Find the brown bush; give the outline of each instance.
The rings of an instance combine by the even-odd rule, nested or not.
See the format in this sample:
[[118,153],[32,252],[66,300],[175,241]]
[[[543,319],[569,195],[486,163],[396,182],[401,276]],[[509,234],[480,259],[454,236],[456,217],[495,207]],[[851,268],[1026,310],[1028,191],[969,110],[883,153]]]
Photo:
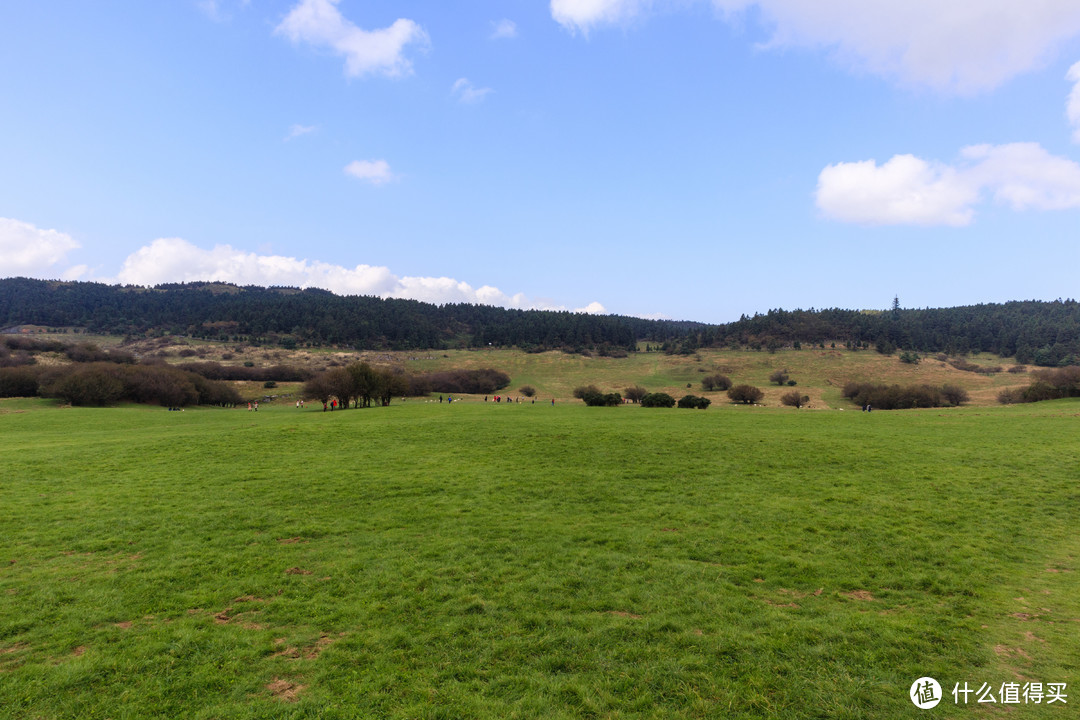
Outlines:
[[734,386],[727,391],[727,395],[733,402],[745,404],[755,403],[764,397],[764,392],[758,388],[744,384]]

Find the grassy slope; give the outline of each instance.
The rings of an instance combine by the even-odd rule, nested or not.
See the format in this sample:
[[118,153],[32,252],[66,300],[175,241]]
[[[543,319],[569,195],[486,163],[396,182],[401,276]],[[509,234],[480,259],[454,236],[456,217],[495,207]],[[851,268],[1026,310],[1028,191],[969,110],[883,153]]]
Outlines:
[[[705,395],[720,403],[728,402],[725,392],[704,393],[700,381],[706,374],[723,373],[737,383],[750,383],[766,391],[765,405],[780,406],[780,396],[792,388],[770,385],[768,378],[774,370],[788,368],[799,390],[811,396],[811,407],[853,407],[840,394],[847,381],[940,385],[951,382],[969,391],[973,404],[992,405],[1003,387],[1027,386],[1031,381],[1026,374],[999,373],[991,376],[961,371],[930,357],[915,365],[901,363],[896,356],[885,356],[872,351],[855,352],[829,349],[782,350],[775,353],[725,350],[703,350],[691,356],[672,356],[661,353],[638,353],[626,358],[585,357],[554,352],[532,354],[500,349],[425,354],[424,359],[408,360],[416,355],[399,354],[402,363],[414,370],[432,370],[462,367],[494,367],[512,375],[511,392],[526,384],[536,386],[540,397],[570,398],[575,387],[594,383],[603,391],[618,391],[637,383],[652,391],[663,391],[678,397],[688,393]],[[984,365],[1009,365],[1008,361],[990,355],[968,357],[969,362]]]
[[[635,353],[626,358],[583,357],[555,351],[535,354],[509,349],[384,352],[360,352],[319,349],[288,351],[278,348],[264,348],[178,339],[161,338],[123,347],[146,357],[159,353],[170,362],[216,361],[234,365],[249,361],[258,366],[284,364],[323,370],[331,363],[342,364],[362,360],[381,366],[394,365],[417,371],[493,367],[512,375],[512,386],[502,392],[515,394],[522,385],[533,385],[542,398],[572,399],[573,388],[594,383],[604,391],[617,391],[634,384],[680,397],[688,393],[709,396],[715,404],[728,402],[724,392],[704,393],[700,381],[707,374],[722,373],[736,382],[759,386],[766,392],[765,405],[780,406],[780,396],[792,388],[770,385],[768,378],[773,370],[788,368],[800,391],[811,396],[811,409],[853,407],[841,395],[842,386],[850,380],[898,384],[955,384],[969,391],[973,405],[995,405],[998,393],[1006,387],[1026,387],[1031,381],[1027,374],[998,373],[990,376],[961,371],[929,356],[917,365],[902,364],[896,355],[885,356],[871,350],[858,352],[828,348],[787,349],[773,353],[742,350],[705,349],[691,356],[672,356],[661,353]],[[92,342],[103,347],[119,347],[123,338],[74,334],[63,339]],[[1013,362],[988,354],[965,357],[971,363],[1009,368]],[[260,383],[241,383],[245,397],[256,398],[265,394]],[[277,393],[294,392],[298,385],[283,382]],[[198,351],[201,355],[180,357],[180,351]],[[60,362],[62,357],[45,358],[42,362]]]
[[[1075,457],[1080,403],[1066,401],[1014,408],[830,414],[734,407],[704,412],[537,405],[409,404],[336,414],[267,406],[262,410],[56,409],[40,401],[7,400],[0,410],[0,718],[506,717],[916,717],[906,693],[913,679],[929,673],[951,690],[954,682],[1075,681],[1080,625]],[[1063,717],[1069,710],[1027,707],[1022,717]],[[935,716],[967,717],[948,697]]]

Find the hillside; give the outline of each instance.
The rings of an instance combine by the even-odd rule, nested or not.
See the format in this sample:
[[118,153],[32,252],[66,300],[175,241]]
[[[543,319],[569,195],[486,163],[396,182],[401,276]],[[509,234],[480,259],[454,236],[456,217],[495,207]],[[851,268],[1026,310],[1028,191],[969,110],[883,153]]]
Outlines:
[[789,311],[778,309],[718,325],[686,321],[652,320],[623,316],[512,309],[470,304],[435,305],[412,300],[337,295],[318,289],[243,287],[221,283],[168,284],[151,288],[13,278],[0,280],[0,329],[29,324],[58,328],[74,328],[94,333],[135,336],[181,335],[204,340],[278,345],[285,348],[328,346],[360,350],[403,350],[496,347],[515,347],[532,351],[550,349],[587,350],[619,355],[643,342],[673,353],[690,354],[701,348],[797,349],[803,346],[873,348],[889,353],[900,348],[926,353],[991,353],[1023,363],[1050,366],[1076,364],[1080,354],[1080,304],[1074,300],[1020,301],[949,308],[903,309],[896,300],[891,310],[810,309]]

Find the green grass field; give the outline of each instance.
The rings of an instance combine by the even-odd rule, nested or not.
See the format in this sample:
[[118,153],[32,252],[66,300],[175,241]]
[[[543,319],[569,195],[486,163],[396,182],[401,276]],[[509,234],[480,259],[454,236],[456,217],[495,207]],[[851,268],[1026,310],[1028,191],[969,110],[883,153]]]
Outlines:
[[[41,400],[0,400],[0,718],[891,718],[995,716],[1006,706],[954,705],[953,684],[1026,682],[1067,683],[1068,703],[1012,706],[1014,718],[1066,718],[1080,705],[1080,537],[1077,533],[1080,401],[1059,401],[1028,406],[869,413],[716,406],[706,411],[586,408],[578,404],[396,403],[388,408],[329,413],[268,404],[261,410],[63,409]],[[934,710],[918,711],[907,697],[910,684],[924,674],[940,680],[947,698]]]

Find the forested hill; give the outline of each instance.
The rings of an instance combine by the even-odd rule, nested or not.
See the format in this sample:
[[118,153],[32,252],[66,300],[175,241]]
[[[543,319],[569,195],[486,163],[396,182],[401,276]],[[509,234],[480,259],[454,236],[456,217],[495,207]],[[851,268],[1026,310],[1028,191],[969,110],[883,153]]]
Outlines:
[[318,289],[243,287],[222,283],[167,284],[149,288],[82,282],[61,282],[16,278],[0,280],[0,329],[23,324],[82,327],[91,332],[124,335],[170,333],[212,339],[343,346],[361,349],[408,349],[487,345],[547,348],[634,349],[639,339],[660,343],[675,340],[706,326],[698,323],[648,320],[630,317],[563,312],[515,310],[483,305],[453,304],[438,306],[413,300],[337,295]]
[[1080,304],[1073,300],[1012,302],[939,309],[902,309],[897,302],[891,310],[774,310],[720,325],[562,312],[513,310],[484,305],[452,304],[438,306],[413,300],[337,295],[318,289],[242,287],[221,283],[168,284],[150,288],[16,278],[0,280],[0,329],[21,324],[84,328],[92,332],[127,335],[170,333],[219,340],[244,340],[270,343],[332,345],[362,349],[410,349],[492,345],[539,349],[633,349],[637,341],[651,342],[669,351],[690,352],[700,347],[732,346],[771,349],[812,344],[839,343],[851,346],[947,353],[991,352],[1026,363],[1056,365],[1076,363],[1080,357]]
[[1018,362],[1052,366],[1076,364],[1080,361],[1080,304],[1073,300],[1058,300],[1053,302],[1023,301],[934,309],[903,309],[896,305],[890,310],[881,311],[829,309],[823,310],[773,310],[724,325],[706,327],[693,332],[682,342],[694,347],[729,346],[772,347],[839,342],[849,346],[874,347],[885,352],[903,350],[957,354],[972,352],[989,352],[1005,357],[1015,357]]

